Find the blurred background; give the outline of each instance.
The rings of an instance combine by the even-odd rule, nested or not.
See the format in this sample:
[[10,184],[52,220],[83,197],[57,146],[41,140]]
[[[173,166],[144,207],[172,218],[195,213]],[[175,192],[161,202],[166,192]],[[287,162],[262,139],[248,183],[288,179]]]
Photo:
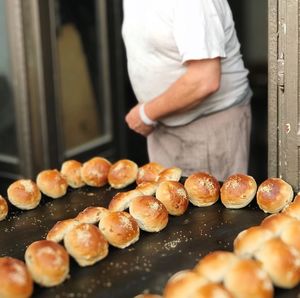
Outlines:
[[[128,80],[124,48],[121,36],[122,14],[122,0],[117,0],[0,0],[0,177],[6,178],[27,177],[35,178],[38,172],[47,168],[59,168],[63,161],[70,158],[84,161],[95,155],[101,155],[112,161],[122,158],[129,158],[141,165],[147,162],[147,156],[145,139],[131,132],[125,125],[124,118],[127,112],[136,102]],[[250,72],[249,78],[254,94],[252,101],[253,122],[251,142],[250,172],[259,182],[267,177],[267,47],[268,2],[259,0],[228,0],[233,13],[245,63]]]

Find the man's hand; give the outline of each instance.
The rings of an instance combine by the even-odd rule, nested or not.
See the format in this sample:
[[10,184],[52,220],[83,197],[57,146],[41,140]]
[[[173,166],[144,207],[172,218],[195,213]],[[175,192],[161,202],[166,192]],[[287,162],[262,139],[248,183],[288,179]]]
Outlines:
[[145,123],[141,120],[139,112],[139,105],[136,105],[136,106],[132,108],[126,116],[125,119],[129,127],[129,128],[142,135],[146,137],[148,135],[154,130],[154,127],[153,126],[144,124]]

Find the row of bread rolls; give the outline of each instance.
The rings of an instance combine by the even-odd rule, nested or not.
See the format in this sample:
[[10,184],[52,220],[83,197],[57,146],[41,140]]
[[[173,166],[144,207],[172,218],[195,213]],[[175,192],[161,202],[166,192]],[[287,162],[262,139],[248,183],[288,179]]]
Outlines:
[[[159,297],[170,298],[184,297],[203,298],[217,298],[221,297],[240,298],[269,298],[274,297],[274,287],[288,289],[295,288],[300,282],[300,193],[279,213],[270,215],[263,220],[260,225],[250,227],[240,232],[233,241],[233,252],[225,251],[214,251],[208,254],[201,259],[192,270],[186,270],[178,272],[169,278],[163,290],[163,296]],[[152,297],[149,293],[146,297]]]
[[[44,170],[37,175],[36,182],[29,179],[21,179],[14,182],[7,188],[7,196],[10,203],[20,209],[29,210],[37,207],[41,199],[41,193],[54,199],[59,198],[65,195],[68,187],[77,188],[87,185],[94,187],[101,187],[107,184],[116,189],[124,188],[136,181],[137,186],[136,190],[141,190],[146,195],[152,195],[155,187],[164,181],[179,181],[182,173],[181,169],[176,167],[168,168],[164,168],[161,164],[154,162],[148,163],[140,167],[133,161],[126,159],[122,159],[113,163],[102,157],[94,157],[83,163],[73,160],[65,161],[62,165],[60,171],[53,169]],[[293,190],[291,186],[283,180],[279,178],[269,178],[262,183],[258,188],[255,179],[251,176],[243,174],[235,174],[230,176],[226,179],[221,188],[216,178],[207,173],[199,172],[191,175],[186,179],[184,186],[188,194],[189,201],[196,206],[202,207],[210,205],[214,203],[220,198],[225,207],[230,208],[242,208],[248,205],[256,195],[259,207],[265,212],[274,213],[278,212],[293,199]],[[0,196],[0,220],[4,219],[8,212],[8,207],[4,199]]]

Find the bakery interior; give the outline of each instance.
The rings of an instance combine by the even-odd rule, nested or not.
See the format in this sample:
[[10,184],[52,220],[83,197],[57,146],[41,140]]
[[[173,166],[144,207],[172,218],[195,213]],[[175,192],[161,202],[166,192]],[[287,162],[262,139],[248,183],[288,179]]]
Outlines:
[[[258,188],[270,177],[287,177],[287,184],[282,185],[290,195],[286,201],[293,207],[272,211],[266,210],[257,203],[258,194],[251,197],[255,199],[244,206],[232,207],[217,199],[210,205],[199,207],[191,198],[182,214],[167,214],[168,220],[156,231],[139,230],[139,237],[123,247],[102,238],[98,234],[99,230],[105,234],[104,220],[85,223],[106,243],[102,259],[89,266],[66,254],[64,258],[69,260],[69,267],[59,282],[52,284],[40,279],[46,269],[37,274],[32,273],[34,281],[21,297],[63,297],[152,298],[217,297],[214,291],[224,291],[224,297],[297,297],[300,292],[300,240],[290,236],[291,230],[298,231],[296,194],[299,189],[299,174],[281,167],[281,159],[290,139],[280,135],[275,140],[270,132],[275,120],[270,121],[270,116],[283,121],[274,98],[269,98],[274,94],[268,83],[274,79],[274,74],[269,67],[273,62],[270,46],[275,45],[271,35],[274,25],[274,9],[282,19],[284,14],[295,13],[297,4],[286,4],[286,1],[228,0],[232,10],[244,60],[249,72],[249,78],[253,93],[251,105],[253,118],[250,150],[249,175],[253,177]],[[125,52],[121,36],[122,14],[122,2],[118,0],[45,0],[0,0],[0,195],[7,200],[10,186],[19,179],[37,180],[40,172],[49,169],[59,169],[66,160],[74,160],[85,163],[97,156],[109,161],[113,165],[124,159],[132,161],[139,167],[148,164],[145,139],[130,131],[126,126],[124,120],[126,113],[136,102],[127,76]],[[84,184],[80,187],[68,187],[59,200],[54,200],[44,192],[34,208],[23,210],[8,202],[9,211],[7,217],[0,221],[0,281],[6,273],[1,268],[1,257],[10,257],[25,261],[28,268],[33,258],[33,243],[50,238],[49,232],[58,222],[84,216],[83,209],[96,206],[98,212],[105,208],[112,207],[118,193],[133,195],[137,184],[133,181],[121,188],[109,183],[101,185]],[[247,248],[239,248],[240,232],[248,230],[250,235],[248,241],[258,243],[254,237],[263,237],[270,245],[259,250],[260,254],[241,257]],[[219,251],[225,260],[219,268],[202,280],[207,260]],[[231,270],[231,275],[221,272],[226,262],[247,267],[246,273]],[[181,186],[188,187],[189,177],[181,177],[174,164],[174,178]],[[277,222],[267,219],[273,213],[282,213]],[[275,259],[291,259],[295,266],[282,262],[276,264]],[[66,236],[63,244],[61,238],[52,242],[60,242],[60,248],[68,245]],[[181,273],[181,285],[176,283],[175,273]],[[191,292],[211,286],[204,294]],[[261,269],[258,282],[254,273]],[[253,283],[254,290],[249,292],[249,283]],[[220,188],[225,182],[219,181],[218,199]],[[289,62],[288,67],[293,70],[294,63]],[[287,86],[285,92],[290,92],[293,87]],[[283,140],[287,143],[286,147],[279,142]],[[271,251],[280,251],[273,256]],[[285,225],[292,228],[284,230]],[[128,205],[121,209],[128,210]]]

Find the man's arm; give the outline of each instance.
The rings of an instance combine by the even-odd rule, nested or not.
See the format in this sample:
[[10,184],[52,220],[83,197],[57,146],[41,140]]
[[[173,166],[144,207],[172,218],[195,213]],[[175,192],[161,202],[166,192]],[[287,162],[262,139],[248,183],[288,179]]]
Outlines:
[[[153,120],[158,120],[169,115],[181,112],[190,109],[199,104],[211,94],[218,90],[220,83],[221,69],[220,58],[213,58],[215,59],[195,60],[189,61],[186,63],[187,69],[185,73],[177,80],[163,93],[147,103],[145,106],[145,112],[148,117]],[[126,121],[130,128],[143,135],[148,135],[153,129],[153,127],[144,124],[141,120],[139,114],[139,105],[137,105],[126,115]]]

